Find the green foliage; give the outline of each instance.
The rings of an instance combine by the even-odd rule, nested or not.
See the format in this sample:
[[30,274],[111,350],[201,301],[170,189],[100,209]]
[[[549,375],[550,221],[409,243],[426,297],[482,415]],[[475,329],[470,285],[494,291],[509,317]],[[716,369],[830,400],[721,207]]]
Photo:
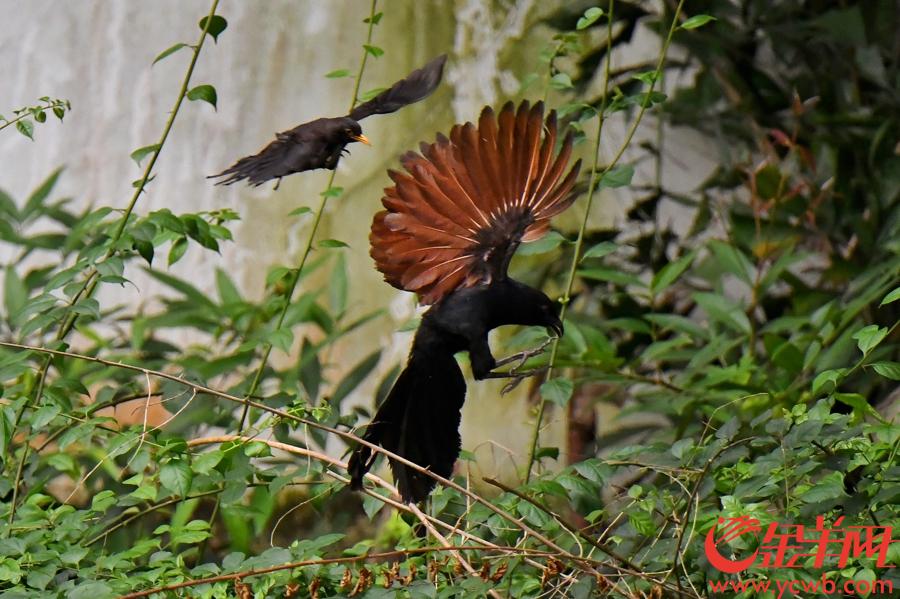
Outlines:
[[33,141],[34,137],[34,123],[42,123],[46,121],[48,110],[62,122],[67,111],[72,110],[69,100],[53,99],[47,96],[39,98],[40,104],[25,107],[13,110],[14,118],[8,119],[0,113],[0,131],[10,126],[14,126],[19,133]]
[[[593,34],[613,31],[610,48],[626,42],[644,10],[630,4],[566,6],[546,22],[560,29],[541,54],[548,72],[531,77],[561,101],[560,114],[582,137],[595,116],[656,114],[676,123],[715,132],[729,150],[712,176],[689,195],[672,193],[662,178],[648,190],[635,163],[600,165],[585,183],[597,195],[613,188],[644,193],[616,231],[555,232],[520,252],[540,268],[525,274],[566,300],[565,337],[553,353],[554,375],[538,387],[542,401],[577,418],[603,402],[619,409],[615,423],[594,436],[571,424],[568,449],[535,446],[536,474],[514,485],[457,476],[458,487],[438,487],[425,511],[449,544],[468,546],[455,554],[418,530],[421,516],[390,506],[391,486],[372,479],[361,497],[344,490],[346,474],[335,452],[370,415],[347,400],[367,383],[382,400],[399,370],[373,382],[373,373],[385,357],[380,349],[338,370],[332,348],[353,341],[380,312],[358,313],[343,241],[310,238],[300,262],[271,267],[262,299],[240,288],[221,264],[209,289],[179,273],[181,260],[231,243],[236,212],[117,211],[108,206],[77,211],[55,192],[63,171],[57,169],[25,199],[0,192],[0,240],[12,250],[3,266],[0,323],[0,597],[103,598],[186,583],[190,588],[168,593],[205,597],[287,596],[468,597],[495,591],[505,596],[706,596],[707,582],[724,576],[709,565],[701,541],[719,517],[747,515],[767,524],[843,521],[843,526],[898,526],[900,430],[889,413],[900,371],[897,337],[900,261],[896,139],[897,95],[891,87],[887,3],[856,3],[815,15],[800,2],[768,3],[745,0],[740,14],[729,4],[700,2],[691,16],[660,15],[661,35],[674,22],[672,42],[683,45],[697,78],[660,105],[662,73],[644,64],[613,75],[608,94],[590,98],[587,83],[608,47]],[[158,301],[113,305],[96,292],[110,286],[130,293],[134,273],[146,273],[167,290]],[[828,572],[839,581],[897,577],[865,555]],[[197,53],[207,33],[216,41],[228,22],[213,13],[202,20],[199,44],[174,44],[156,62],[186,47]],[[673,231],[657,209],[668,202],[684,207],[694,219],[688,231]],[[316,225],[326,202],[344,193],[330,178],[316,210],[301,206],[290,213]],[[362,61],[385,53],[371,43],[371,31],[384,17],[372,4]],[[217,104],[212,85],[186,86],[187,97]],[[778,51],[755,56],[738,48],[763,37]],[[164,151],[164,141],[133,151],[137,164]],[[789,575],[812,581],[823,573],[805,562]],[[647,153],[657,162],[669,159],[661,134]],[[166,409],[162,424],[143,420],[147,406]],[[531,346],[536,332],[525,329],[509,345]],[[783,576],[756,565],[746,577]],[[782,27],[784,22],[804,23],[802,36]],[[30,108],[17,122],[42,122]],[[544,353],[528,362],[539,367],[552,359]],[[810,30],[818,53],[806,56]],[[731,98],[729,86],[748,92]]]

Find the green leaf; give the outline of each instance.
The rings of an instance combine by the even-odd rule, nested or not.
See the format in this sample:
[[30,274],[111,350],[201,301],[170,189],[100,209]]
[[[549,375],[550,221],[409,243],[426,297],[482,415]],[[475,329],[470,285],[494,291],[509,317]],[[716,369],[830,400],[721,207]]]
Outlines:
[[221,450],[214,450],[192,456],[192,467],[193,471],[199,474],[208,474],[220,463],[224,456],[224,452]]
[[159,474],[160,483],[175,494],[183,497],[189,492],[193,477],[193,473],[188,462],[181,459],[173,459],[161,466]]
[[574,389],[574,385],[572,381],[564,378],[556,378],[542,384],[540,388],[540,393],[542,398],[559,406],[564,407],[572,397]]
[[832,390],[835,389],[842,379],[845,373],[844,369],[829,369],[818,374],[813,381],[812,386],[812,391],[813,395],[818,395],[819,391],[823,389],[828,383],[832,384]]
[[363,23],[367,24],[371,23],[374,25],[378,25],[383,16],[383,12],[378,12],[370,17],[363,19]]
[[879,306],[881,306],[892,303],[900,299],[900,286],[886,295],[882,301]]
[[327,198],[339,197],[344,191],[343,187],[336,186],[332,186],[320,193],[320,196]]
[[742,309],[724,297],[720,295],[712,293],[695,293],[693,297],[698,304],[706,313],[710,319],[719,322],[740,333],[748,334],[751,330],[751,325],[749,319]]
[[16,122],[16,128],[18,132],[27,137],[33,141],[33,132],[34,128],[33,124],[28,118],[22,119]]
[[667,288],[677,280],[691,265],[696,255],[696,249],[674,261],[667,264],[654,275],[650,286],[651,292],[655,295]]
[[329,72],[324,76],[327,78],[341,78],[353,76],[352,75],[351,71],[347,69],[340,69]]
[[91,316],[98,320],[100,319],[100,306],[98,301],[93,298],[86,298],[82,299],[71,307],[71,311],[77,314]]
[[852,338],[857,340],[857,345],[861,352],[866,355],[879,344],[886,337],[888,330],[886,327],[880,327],[877,325],[870,325],[861,329],[854,334]]
[[291,211],[287,216],[298,216],[307,214],[312,213],[312,209],[306,206],[302,206]]
[[380,57],[384,54],[384,50],[377,46],[366,44],[364,44],[363,47],[367,53],[371,55],[376,58]]
[[45,206],[46,201],[55,186],[63,169],[57,169],[41,183],[39,187],[32,193],[26,201],[25,205],[21,212],[21,217],[23,221],[28,217],[33,215],[44,214],[47,210]]
[[91,510],[97,512],[104,512],[117,503],[117,497],[114,491],[108,490],[104,490],[95,495],[92,499],[91,506]]
[[294,337],[292,331],[288,329],[278,329],[267,334],[266,338],[269,344],[288,354],[293,343]]
[[576,30],[581,30],[585,29],[602,17],[604,13],[603,9],[596,7],[591,7],[586,10],[581,18],[577,21]]
[[14,268],[10,266],[6,270],[4,286],[4,301],[7,314],[14,314],[20,311],[25,305],[28,298],[28,291],[23,282]]
[[55,405],[46,405],[37,410],[31,420],[31,427],[34,429],[41,429],[50,423],[55,417],[59,415],[61,410],[59,406]]
[[185,253],[188,247],[188,241],[186,237],[181,237],[174,242],[171,247],[168,256],[168,266],[171,266],[180,260]]
[[900,380],[900,363],[889,361],[881,361],[869,365],[881,376],[894,380]]
[[212,85],[202,84],[191,89],[187,94],[187,98],[192,101],[202,100],[211,104],[217,110],[217,94],[215,89]]
[[152,175],[146,179],[146,181],[142,178],[137,179],[132,182],[132,187],[136,189],[142,187],[142,191],[145,189],[147,185],[155,179],[156,175]]
[[709,246],[717,260],[726,271],[734,275],[744,282],[749,285],[753,285],[753,278],[751,273],[754,269],[752,264],[745,254],[733,245],[716,240],[710,242]]
[[320,241],[318,245],[322,248],[345,248],[350,247],[348,244],[342,241],[334,239],[326,239]]
[[633,74],[632,78],[642,82],[648,86],[654,84],[657,80],[659,76],[659,72],[655,70],[651,70]]
[[[228,26],[226,19],[219,15],[212,15],[212,17],[204,17],[199,21],[198,25],[201,30],[206,30],[208,35],[212,36],[215,42],[217,43],[217,38]],[[207,29],[207,22],[209,19],[209,24]]]
[[535,459],[549,458],[550,459],[557,460],[559,457],[560,451],[558,447],[551,447],[540,447],[536,450],[534,455]]
[[652,537],[657,531],[657,529],[650,514],[645,512],[628,513],[628,520],[637,533],[645,537]]
[[814,485],[800,495],[801,502],[810,503],[816,503],[840,497],[845,495],[844,486],[844,472],[833,472],[816,481]]
[[244,447],[244,455],[251,457],[266,457],[271,455],[271,451],[269,445],[261,441],[249,441]]
[[66,594],[66,599],[111,599],[117,595],[107,583],[95,581],[87,582],[80,582]]
[[699,14],[685,20],[679,27],[683,29],[689,30],[698,28],[706,24],[711,21],[716,20],[715,17],[704,14]]
[[160,144],[154,144],[146,146],[137,149],[130,154],[131,159],[135,161],[138,166],[140,166],[141,161],[146,157],[151,154],[157,152],[160,148]]
[[578,275],[583,278],[593,280],[607,281],[622,286],[627,286],[646,287],[646,285],[636,276],[618,269],[612,268],[594,268],[590,269],[579,270]]
[[571,78],[567,73],[557,73],[550,80],[549,84],[552,89],[560,91],[570,89],[574,86],[573,85]]
[[543,254],[551,251],[559,247],[562,243],[567,241],[562,235],[555,231],[550,231],[547,235],[536,241],[521,244],[517,254],[526,256]]
[[5,410],[0,409],[0,455],[7,455],[6,452],[10,441],[14,432],[15,427]]
[[[853,586],[860,597],[868,597],[875,590],[880,588],[881,584],[876,584],[877,576],[875,572],[870,568],[862,568],[855,573],[853,578],[855,582]],[[859,583],[864,582],[863,581],[869,584],[863,586]],[[886,581],[881,583],[886,586]]]
[[598,189],[607,188],[616,188],[626,186],[631,183],[634,173],[634,167],[629,164],[617,166],[605,173],[602,177],[598,185]]
[[153,61],[151,66],[180,50],[183,48],[189,47],[189,45],[184,43],[176,43],[160,53],[156,57]]
[[618,249],[617,243],[609,242],[601,242],[588,249],[581,258],[582,261],[591,258],[601,258],[614,252]]
[[225,270],[216,267],[215,277],[217,290],[221,301],[223,305],[238,304],[242,302],[242,298],[240,292]]

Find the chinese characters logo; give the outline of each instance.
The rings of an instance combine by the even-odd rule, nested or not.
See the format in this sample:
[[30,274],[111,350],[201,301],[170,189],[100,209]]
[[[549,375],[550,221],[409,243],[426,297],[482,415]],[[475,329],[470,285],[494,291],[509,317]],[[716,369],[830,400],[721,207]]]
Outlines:
[[[864,557],[876,560],[876,567],[893,567],[887,561],[888,550],[892,542],[890,526],[852,526],[842,527],[843,516],[830,526],[826,525],[822,516],[817,517],[815,527],[774,522],[763,529],[758,519],[743,515],[737,517],[719,518],[717,526],[712,527],[706,536],[704,547],[706,556],[712,566],[722,572],[732,574],[742,572],[753,566],[764,568],[791,568],[808,567],[808,559],[813,558],[812,568],[822,568],[827,560],[834,561],[839,568],[844,568],[850,558]],[[752,535],[759,541],[754,552],[746,557],[735,557],[723,555],[719,546],[744,535]]]

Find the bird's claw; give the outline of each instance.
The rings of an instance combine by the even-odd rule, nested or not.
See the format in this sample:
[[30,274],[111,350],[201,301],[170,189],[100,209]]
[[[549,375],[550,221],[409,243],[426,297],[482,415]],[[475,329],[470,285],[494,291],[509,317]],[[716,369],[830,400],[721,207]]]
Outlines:
[[546,372],[548,368],[544,367],[536,368],[523,371],[520,370],[524,365],[528,359],[544,352],[548,346],[552,343],[553,339],[549,338],[540,345],[540,346],[510,355],[496,362],[495,368],[507,365],[514,362],[519,362],[507,371],[500,372],[492,371],[486,374],[484,378],[503,379],[511,379],[501,390],[501,394],[504,395],[517,387],[525,378]]
[[541,345],[503,358],[496,362],[495,367],[500,367],[517,361],[520,362],[509,371],[514,372],[523,366],[528,359],[544,352],[549,345],[553,342],[554,338],[547,338]]
[[525,379],[548,371],[548,366],[523,371],[519,371],[515,368],[505,372],[490,372],[483,378],[490,379],[511,379],[501,390],[501,395],[505,395],[517,387]]

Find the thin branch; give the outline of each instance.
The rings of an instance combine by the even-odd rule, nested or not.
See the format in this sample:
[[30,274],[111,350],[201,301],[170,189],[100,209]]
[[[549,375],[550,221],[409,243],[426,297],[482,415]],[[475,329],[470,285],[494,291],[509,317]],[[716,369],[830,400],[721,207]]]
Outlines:
[[294,568],[369,561],[402,558],[431,553],[469,551],[499,551],[507,553],[521,553],[522,549],[487,546],[434,546],[430,547],[413,548],[377,553],[370,553],[357,556],[305,560],[254,570],[249,570],[233,573],[186,581],[179,583],[122,595],[119,599],[136,599],[158,593],[163,593],[202,584],[209,584],[232,580],[241,580],[253,576],[257,576]]
[[[3,123],[0,126],[0,131],[26,118],[34,116],[29,107],[21,108],[21,114],[19,114],[14,118],[10,120],[2,119]],[[49,100],[45,101],[46,106],[34,107],[32,108],[39,108],[43,110],[51,110],[55,108],[64,108],[67,106],[67,102],[62,100],[57,99],[55,100]]]

